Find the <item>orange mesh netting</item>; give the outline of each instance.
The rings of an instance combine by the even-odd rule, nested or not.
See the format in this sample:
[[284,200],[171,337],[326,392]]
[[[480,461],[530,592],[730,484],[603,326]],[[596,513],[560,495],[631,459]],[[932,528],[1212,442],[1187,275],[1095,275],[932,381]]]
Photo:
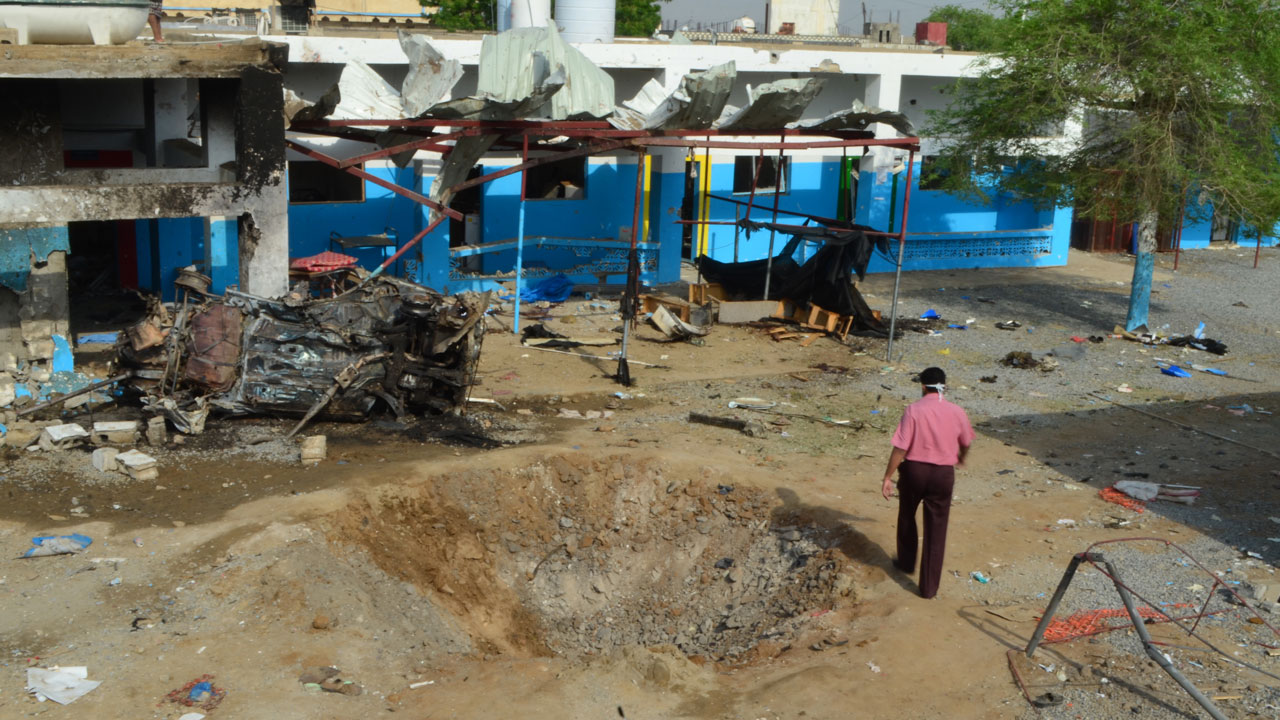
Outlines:
[[1110,487],[1099,490],[1099,496],[1105,501],[1117,504],[1140,513],[1144,512],[1145,504],[1141,501],[1133,498],[1113,488]]
[[[1131,626],[1127,610],[1121,608],[1081,611],[1064,618],[1054,618],[1043,633],[1043,641],[1047,643],[1062,642],[1076,638],[1124,628]],[[1152,620],[1158,622],[1168,622],[1167,617],[1148,607],[1140,607],[1137,614],[1145,620]],[[1177,603],[1167,606],[1167,610],[1192,607],[1187,603]],[[1123,617],[1127,622],[1112,625],[1103,621]]]

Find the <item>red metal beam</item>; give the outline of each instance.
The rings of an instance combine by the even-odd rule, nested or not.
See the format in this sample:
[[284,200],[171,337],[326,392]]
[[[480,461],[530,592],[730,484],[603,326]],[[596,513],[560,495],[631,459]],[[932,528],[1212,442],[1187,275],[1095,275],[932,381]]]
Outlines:
[[340,167],[345,168],[371,160],[378,159],[401,153],[423,149],[444,153],[452,150],[452,146],[442,144],[476,133],[465,130],[459,132],[435,135],[370,152],[340,161]]
[[534,167],[552,162],[605,152],[626,147],[628,143],[621,141],[609,140],[604,142],[529,160],[479,177],[466,180],[454,186],[450,189],[456,193],[487,182]]
[[285,143],[287,147],[308,157],[324,163],[378,185],[409,199],[433,209],[452,219],[462,220],[463,216],[458,212],[442,205],[420,194],[378,177],[354,167],[341,168],[339,161],[325,154],[300,144],[292,140],[286,139]]

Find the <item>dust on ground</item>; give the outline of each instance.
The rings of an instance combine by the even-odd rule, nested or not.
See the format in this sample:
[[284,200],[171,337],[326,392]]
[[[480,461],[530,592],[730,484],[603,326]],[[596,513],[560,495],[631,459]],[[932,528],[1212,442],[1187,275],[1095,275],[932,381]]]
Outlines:
[[[1280,464],[1275,451],[1280,314],[1272,299],[1280,253],[1266,251],[1257,275],[1233,249],[1184,253],[1177,274],[1161,259],[1152,323],[1188,333],[1199,319],[1232,350],[1226,356],[1115,340],[1108,332],[1121,319],[1129,267],[1122,259],[1074,255],[1068,269],[919,273],[904,275],[903,313],[940,312],[939,334],[907,333],[886,361],[884,340],[776,342],[758,329],[717,327],[702,346],[662,342],[656,330],[639,328],[632,357],[633,388],[618,388],[608,347],[580,349],[593,359],[539,352],[498,331],[487,336],[477,397],[466,419],[312,426],[329,438],[329,457],[317,467],[300,466],[296,445],[277,440],[293,423],[260,419],[211,421],[207,434],[154,449],[162,474],[146,484],[92,470],[86,450],[49,454],[1,448],[0,577],[0,717],[176,718],[192,710],[165,697],[205,673],[226,694],[210,718],[361,718],[392,711],[415,717],[486,718],[515,711],[528,718],[1200,717],[1198,706],[1145,656],[1130,630],[1042,646],[1031,661],[1019,655],[1071,556],[1097,542],[1142,535],[1156,540],[1100,546],[1135,591],[1175,613],[1199,607],[1216,581],[1246,594],[1277,585]],[[934,363],[949,371],[949,395],[969,410],[980,436],[958,480],[942,588],[936,600],[919,599],[913,579],[892,569],[896,505],[878,496],[889,438],[904,405],[919,394],[910,374]],[[1230,716],[1278,716],[1276,636],[1218,593],[1198,629],[1228,657],[1209,652],[1171,623],[1148,626],[1180,669]],[[82,664],[101,686],[68,707],[38,703],[23,692],[27,667]],[[1204,494],[1193,506],[1152,503],[1142,513],[1100,500],[1098,490],[1125,478],[1201,486]],[[547,324],[566,335],[607,334],[618,323],[609,313],[572,301],[551,310]],[[1122,605],[1099,571],[1085,567],[1064,599],[1061,615]],[[74,532],[95,539],[81,555],[14,560],[33,536]],[[752,436],[687,422],[690,412],[750,419],[764,430]],[[330,667],[361,693],[326,692],[299,679]],[[1056,359],[1050,373],[1000,365],[1010,351]],[[1158,370],[1168,362],[1216,367],[1228,374],[1173,378]],[[1057,692],[1063,704],[1033,711],[1013,678],[1011,661],[1032,696]],[[861,286],[874,308],[886,305],[892,278],[875,276]],[[774,402],[767,412],[727,407],[743,396]],[[1195,433],[1130,407],[1214,434]],[[994,326],[1011,318],[1023,326],[1012,332]]]

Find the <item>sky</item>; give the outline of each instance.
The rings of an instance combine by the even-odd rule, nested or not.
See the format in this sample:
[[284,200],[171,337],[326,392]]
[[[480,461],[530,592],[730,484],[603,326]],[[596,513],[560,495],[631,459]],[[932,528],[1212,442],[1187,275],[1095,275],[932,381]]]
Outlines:
[[[672,0],[668,3],[661,3],[664,22],[674,20],[682,24],[691,21],[713,23],[732,20],[745,15],[751,16],[759,26],[763,24],[765,0]],[[925,17],[934,7],[951,4],[967,7],[986,8],[987,0],[866,0],[868,14],[873,22],[888,22],[892,12],[894,20],[901,13],[902,31],[906,34],[914,34],[914,24]],[[861,0],[839,0],[841,7],[839,23],[843,31],[861,34]],[[818,3],[825,0],[811,0]]]

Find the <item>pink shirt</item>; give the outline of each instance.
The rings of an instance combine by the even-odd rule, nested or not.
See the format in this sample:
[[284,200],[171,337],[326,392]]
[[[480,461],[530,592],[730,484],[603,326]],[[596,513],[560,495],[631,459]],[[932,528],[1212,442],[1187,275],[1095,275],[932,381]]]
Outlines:
[[892,439],[892,446],[907,451],[906,460],[922,462],[939,465],[955,465],[959,460],[959,449],[970,445],[975,435],[965,411],[958,406],[945,400],[940,394],[930,393],[907,407]]

